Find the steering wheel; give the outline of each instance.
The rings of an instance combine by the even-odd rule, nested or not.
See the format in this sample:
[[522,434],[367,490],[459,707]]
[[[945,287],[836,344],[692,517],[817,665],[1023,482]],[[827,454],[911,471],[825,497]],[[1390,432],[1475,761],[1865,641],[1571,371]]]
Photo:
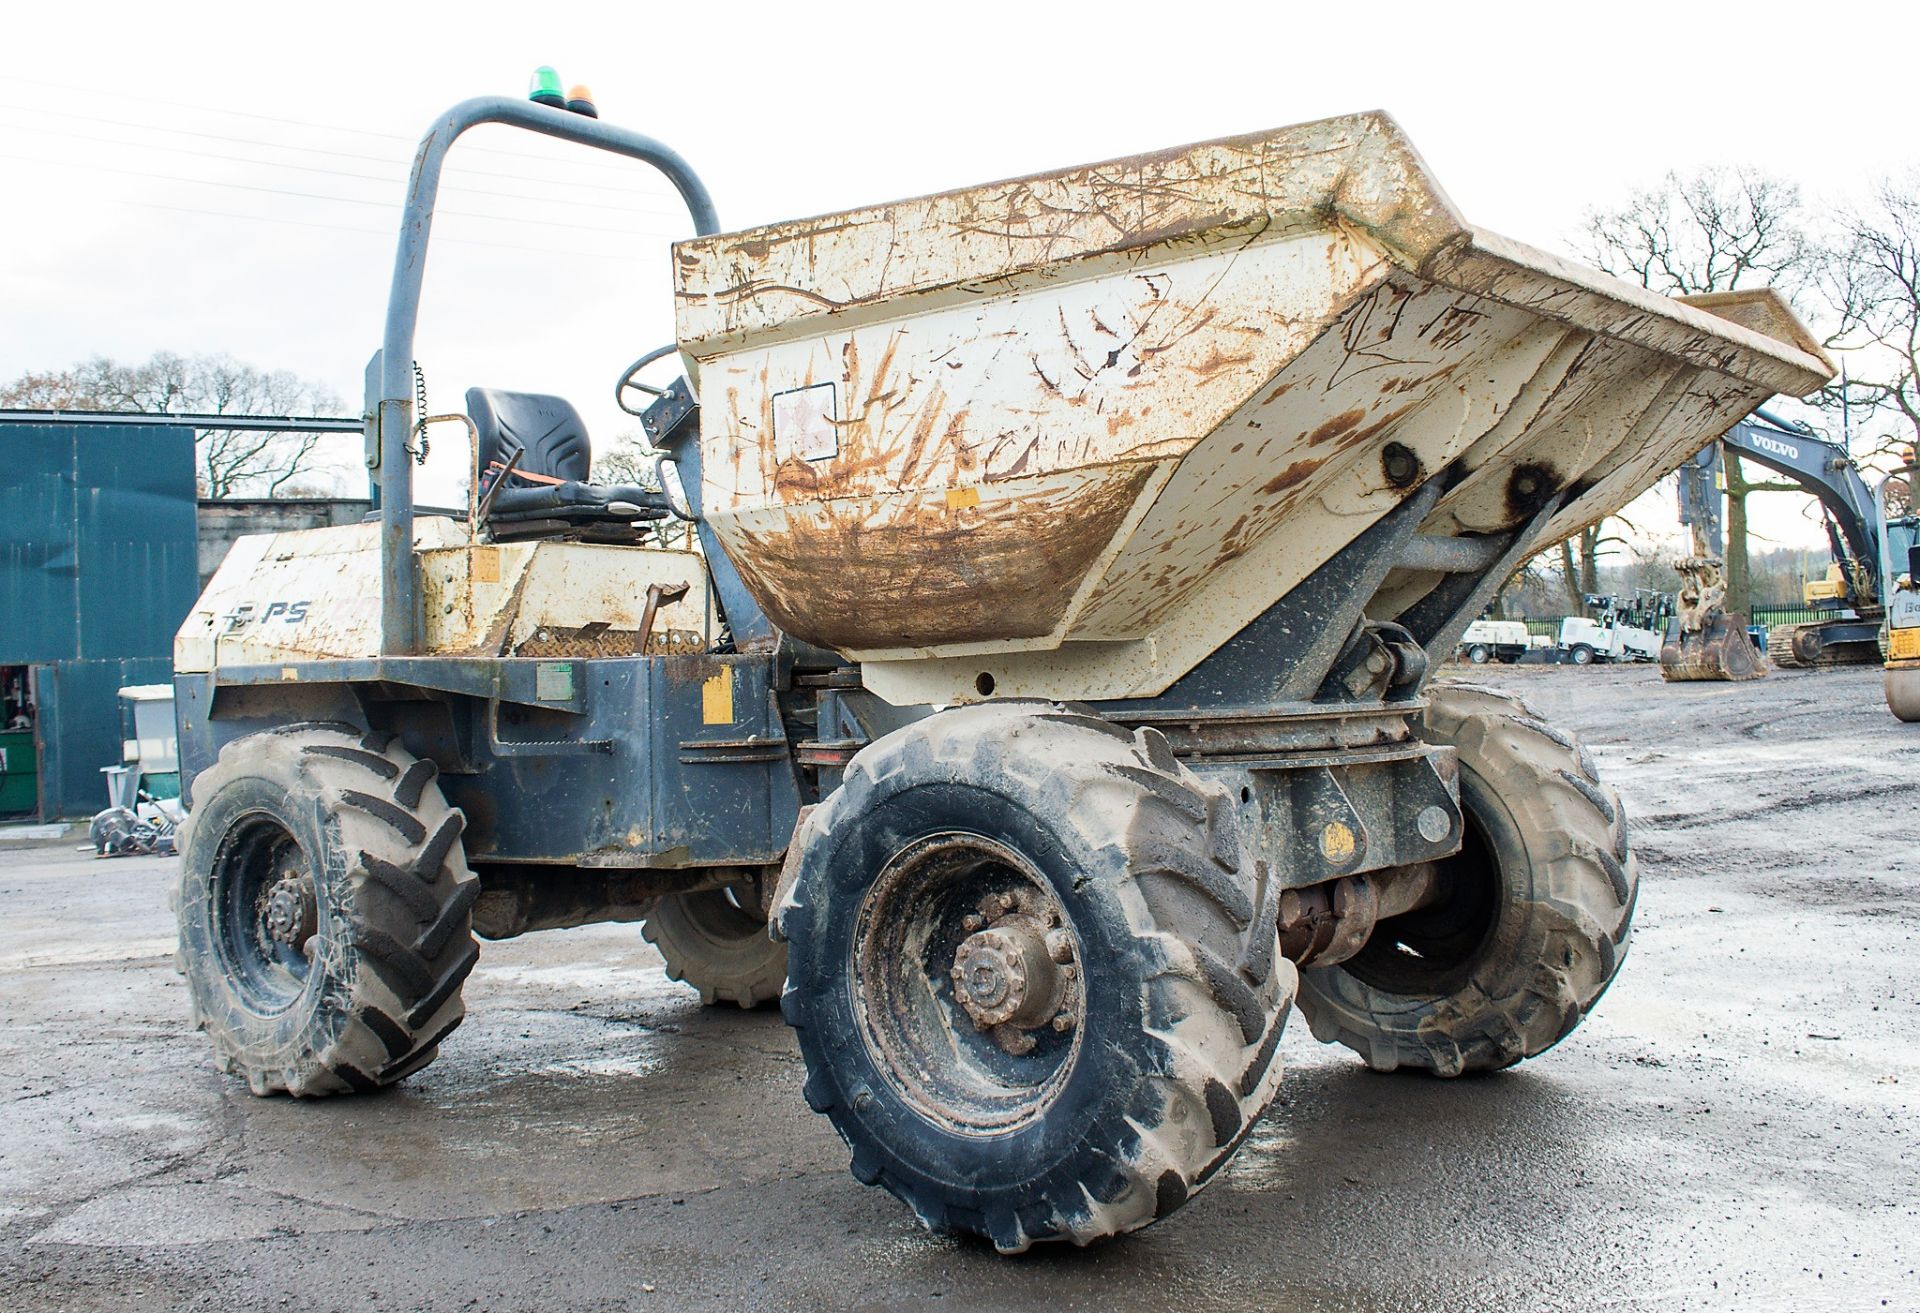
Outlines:
[[615,393],[616,402],[623,411],[637,417],[644,417],[644,411],[629,404],[626,395],[630,389],[644,393],[652,400],[665,395],[666,390],[640,381],[635,376],[649,365],[677,351],[677,344],[668,344],[647,353],[627,367],[616,386]]
[[[626,394],[630,390],[641,392],[653,400],[665,395],[666,389],[639,381],[636,375],[651,364],[678,351],[677,344],[669,344],[647,353],[627,367],[616,386],[615,393],[616,404],[626,413],[644,418],[645,411],[629,405]],[[664,452],[656,449],[653,458],[655,478],[665,496],[669,512],[678,520],[693,523],[698,519],[690,510],[673,460]]]

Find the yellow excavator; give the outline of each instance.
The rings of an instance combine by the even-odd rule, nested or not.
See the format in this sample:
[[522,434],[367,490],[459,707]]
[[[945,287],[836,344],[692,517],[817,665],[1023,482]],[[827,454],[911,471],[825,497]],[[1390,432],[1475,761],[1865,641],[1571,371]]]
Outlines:
[[[1749,637],[1746,617],[1725,610],[1724,563],[1717,550],[1720,505],[1716,485],[1721,446],[1708,447],[1681,469],[1681,519],[1693,532],[1693,555],[1675,564],[1684,581],[1660,661],[1667,680],[1737,680],[1763,677],[1769,667],[1816,668],[1888,662],[1887,703],[1903,719],[1920,719],[1920,614],[1908,619],[1913,594],[1911,557],[1919,524],[1910,493],[1916,471],[1911,449],[1903,469],[1870,486],[1844,447],[1763,411],[1736,425],[1720,441],[1725,448],[1799,484],[1820,501],[1834,559],[1824,577],[1803,586],[1806,605],[1831,611],[1819,619],[1771,628],[1764,658]],[[1912,640],[1898,631],[1916,629]]]

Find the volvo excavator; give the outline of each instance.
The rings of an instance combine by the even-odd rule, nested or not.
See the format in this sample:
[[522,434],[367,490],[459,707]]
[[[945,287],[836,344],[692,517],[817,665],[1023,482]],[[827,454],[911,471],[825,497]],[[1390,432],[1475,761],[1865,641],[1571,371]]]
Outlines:
[[1801,486],[1820,501],[1833,559],[1825,578],[1804,585],[1803,601],[1831,612],[1815,620],[1771,628],[1765,654],[1774,667],[1816,668],[1889,662],[1888,702],[1896,710],[1915,695],[1897,693],[1909,679],[1920,680],[1920,667],[1908,672],[1890,646],[1889,612],[1906,613],[1901,601],[1913,591],[1911,557],[1919,525],[1910,493],[1915,473],[1911,450],[1905,466],[1873,486],[1867,482],[1845,447],[1759,409],[1681,468],[1681,518],[1694,532],[1694,555],[1676,565],[1684,579],[1678,614],[1661,653],[1663,673],[1669,680],[1757,678],[1767,670],[1749,639],[1745,617],[1725,612],[1724,564],[1719,552],[1720,504],[1717,487],[1723,447]]

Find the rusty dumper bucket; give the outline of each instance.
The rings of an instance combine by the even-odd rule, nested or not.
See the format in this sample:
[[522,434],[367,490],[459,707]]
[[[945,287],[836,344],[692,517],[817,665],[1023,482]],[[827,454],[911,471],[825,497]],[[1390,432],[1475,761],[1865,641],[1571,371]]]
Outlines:
[[[694,365],[702,411],[703,509],[758,602],[789,633],[863,661],[865,685],[893,703],[950,703],[986,695],[1094,699],[1157,695],[1438,474],[1445,486],[1420,523],[1423,538],[1554,541],[1622,506],[1773,394],[1810,391],[1832,370],[1783,303],[1766,291],[1683,305],[1467,224],[1390,118],[1367,113],[681,244],[674,251],[679,343]],[[1366,614],[1390,621],[1442,585],[1446,572],[1410,561],[1378,583]]]

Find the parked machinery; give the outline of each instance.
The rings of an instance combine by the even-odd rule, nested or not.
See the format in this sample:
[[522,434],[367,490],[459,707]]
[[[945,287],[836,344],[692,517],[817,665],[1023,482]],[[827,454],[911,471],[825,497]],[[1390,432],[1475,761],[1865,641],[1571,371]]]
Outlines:
[[[603,920],[643,920],[673,973],[718,1002],[781,1002],[806,1062],[805,1097],[849,1143],[855,1176],[897,1194],[935,1231],[981,1234],[1008,1252],[1045,1239],[1093,1240],[1166,1217],[1215,1176],[1275,1094],[1280,1030],[1296,1002],[1318,1038],[1351,1046],[1373,1066],[1455,1074],[1506,1067],[1564,1038],[1599,998],[1625,955],[1637,879],[1620,804],[1577,743],[1507,695],[1428,678],[1526,555],[1623,504],[1765,397],[1822,384],[1829,365],[1766,292],[1704,312],[1467,226],[1387,117],[1359,115],[728,235],[688,166],[656,141],[557,110],[491,98],[457,106],[427,135],[415,165],[382,350],[369,372],[369,455],[381,487],[381,523],[241,540],[178,637],[182,762],[193,780],[178,907],[190,996],[223,1064],[260,1093],[339,1094],[391,1084],[428,1064],[459,1021],[475,940]],[[672,178],[702,235],[673,248],[680,378],[628,371],[663,487],[595,491],[567,473],[585,432],[564,400],[491,393],[471,407],[486,492],[471,522],[412,513],[412,337],[440,167],[455,137],[477,123],[507,124],[644,160]],[[698,552],[632,530],[669,516],[693,526]]]
[[1600,662],[1659,660],[1663,631],[1674,610],[1673,597],[1642,590],[1626,600],[1612,595],[1586,595],[1581,599],[1589,615],[1565,617],[1558,634],[1558,648],[1564,660],[1580,666]]
[[1456,650],[1459,657],[1471,664],[1481,665],[1496,660],[1505,664],[1516,663],[1525,656],[1531,645],[1531,637],[1524,621],[1479,618],[1470,623],[1463,632]]
[[[1896,640],[1903,651],[1920,640],[1896,638],[1892,631],[1909,627],[1911,586],[1900,582],[1920,525],[1910,493],[1914,476],[1911,452],[1904,468],[1870,486],[1844,447],[1762,411],[1730,429],[1720,441],[1726,448],[1802,486],[1820,502],[1833,559],[1825,578],[1804,585],[1805,603],[1831,609],[1833,614],[1814,621],[1772,627],[1767,637],[1768,655],[1775,665],[1788,668],[1888,662],[1887,701],[1897,715],[1915,694],[1906,693],[1912,668],[1893,652]],[[1684,578],[1682,622],[1672,628],[1661,660],[1668,679],[1749,678],[1765,671],[1754,665],[1745,640],[1745,617],[1724,613],[1724,566],[1719,555],[1719,447],[1714,445],[1681,467],[1682,520],[1695,530],[1695,555],[1677,566]]]
[[1913,495],[1920,484],[1920,462],[1913,447],[1907,447],[1903,467],[1881,483],[1878,493],[1884,561],[1889,562],[1886,588],[1887,646],[1883,686],[1888,708],[1902,722],[1920,722],[1920,504]]

